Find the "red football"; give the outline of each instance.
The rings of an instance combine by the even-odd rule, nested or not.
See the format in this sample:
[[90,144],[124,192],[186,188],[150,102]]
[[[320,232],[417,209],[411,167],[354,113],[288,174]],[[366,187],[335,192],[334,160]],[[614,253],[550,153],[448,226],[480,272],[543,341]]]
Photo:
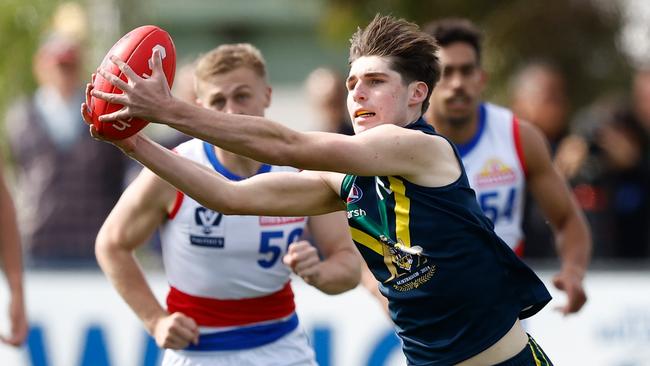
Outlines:
[[[128,64],[136,74],[146,78],[151,75],[152,61],[152,54],[154,49],[160,49],[163,69],[169,86],[173,83],[176,65],[176,53],[174,44],[169,34],[161,28],[151,25],[147,25],[136,28],[125,35],[112,47],[104,58],[100,66],[115,75],[119,76],[122,80],[127,81],[126,76],[120,72],[117,66],[110,61],[109,56],[115,55]],[[98,117],[102,115],[111,113],[121,109],[122,105],[110,103],[92,96],[90,108],[93,112],[93,124],[100,135],[112,140],[118,140],[126,138],[136,133],[146,126],[148,122],[141,119],[133,119],[129,121],[111,122],[99,122]],[[123,93],[98,74],[93,84],[94,89],[109,93]]]

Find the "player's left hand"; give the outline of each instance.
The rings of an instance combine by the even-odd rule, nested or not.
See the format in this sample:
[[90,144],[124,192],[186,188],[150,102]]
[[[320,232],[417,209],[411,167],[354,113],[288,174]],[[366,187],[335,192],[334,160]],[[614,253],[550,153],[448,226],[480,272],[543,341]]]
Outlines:
[[290,244],[287,253],[283,258],[284,264],[291,268],[293,272],[302,278],[307,284],[314,286],[318,283],[319,277],[319,266],[321,262],[316,248],[307,241],[305,239],[297,242]]
[[[138,134],[135,135],[122,140],[117,140],[115,141],[107,139],[101,136],[93,124],[92,119],[92,110],[90,107],[91,94],[93,89],[93,83],[88,83],[85,90],[86,100],[81,105],[80,112],[84,121],[89,127],[89,132],[92,137],[98,140],[111,143],[123,150],[127,154],[135,150],[135,147],[138,136]],[[92,79],[94,82],[95,75],[93,73]]]
[[124,93],[107,93],[96,90],[92,90],[92,96],[113,103],[125,106],[118,111],[100,116],[99,120],[103,122],[115,122],[121,120],[128,120],[132,118],[141,118],[151,122],[163,120],[160,116],[163,111],[174,99],[172,95],[163,70],[160,51],[155,49],[152,56],[153,64],[151,77],[145,79],[138,75],[122,60],[115,56],[111,56],[111,60],[128,79],[128,83],[104,69],[100,68],[96,72]]
[[571,269],[564,269],[554,277],[553,282],[554,286],[560,290],[565,292],[567,296],[567,303],[563,306],[561,306],[556,309],[566,315],[578,312],[586,302],[587,298],[582,282],[583,276]]
[[0,336],[0,342],[17,347],[23,344],[27,336],[28,331],[28,327],[23,300],[17,296],[13,296],[9,306],[9,319],[11,324],[10,329],[10,334],[6,336],[4,335]]

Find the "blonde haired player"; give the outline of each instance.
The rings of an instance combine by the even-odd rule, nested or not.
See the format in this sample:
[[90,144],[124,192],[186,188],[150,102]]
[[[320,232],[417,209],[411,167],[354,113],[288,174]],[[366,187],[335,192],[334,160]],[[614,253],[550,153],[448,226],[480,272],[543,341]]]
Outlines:
[[[329,294],[339,293],[353,288],[359,283],[361,259],[352,242],[343,212],[311,217],[278,217],[229,215],[207,209],[145,168],[124,193],[104,224],[97,238],[96,254],[101,267],[120,294],[142,321],[159,346],[166,348],[163,365],[315,365],[314,354],[303,331],[298,324],[289,278],[290,268],[308,283]],[[265,63],[259,50],[248,44],[221,45],[199,59],[195,73],[195,87],[198,104],[205,108],[228,113],[262,116],[271,101],[271,89],[266,80]],[[271,166],[228,152],[196,138],[176,147],[176,152],[233,181],[239,181],[255,175],[278,171],[295,171],[294,168]],[[146,282],[133,253],[160,225],[165,271],[171,288],[167,298],[167,310],[159,304]],[[320,259],[316,248],[300,237],[307,226],[325,259]],[[256,200],[255,194],[250,194],[240,200]]]

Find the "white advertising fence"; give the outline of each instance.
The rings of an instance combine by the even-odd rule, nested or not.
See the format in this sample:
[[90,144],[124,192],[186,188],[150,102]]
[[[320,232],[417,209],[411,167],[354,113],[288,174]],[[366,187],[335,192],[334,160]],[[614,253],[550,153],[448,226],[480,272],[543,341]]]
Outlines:
[[[145,332],[137,319],[101,274],[92,272],[34,272],[26,274],[26,291],[30,324],[29,340],[25,346],[18,350],[0,344],[0,366],[158,366],[161,353],[153,341]],[[525,322],[525,326],[552,359],[555,365],[632,366],[650,366],[650,271],[613,272],[600,271],[589,273],[586,284],[590,300],[579,314],[565,317],[553,309],[565,303],[563,296],[553,289],[554,300],[538,315]],[[320,366],[400,366],[405,364],[397,339],[388,320],[377,302],[364,289],[359,288],[341,295],[327,296],[295,279],[293,283],[301,323],[313,343]],[[0,330],[5,332],[8,325],[6,318],[7,291],[3,287],[0,292]],[[161,275],[148,276],[157,296],[162,300],[167,290],[166,283]],[[550,273],[541,273],[546,283],[550,283]]]

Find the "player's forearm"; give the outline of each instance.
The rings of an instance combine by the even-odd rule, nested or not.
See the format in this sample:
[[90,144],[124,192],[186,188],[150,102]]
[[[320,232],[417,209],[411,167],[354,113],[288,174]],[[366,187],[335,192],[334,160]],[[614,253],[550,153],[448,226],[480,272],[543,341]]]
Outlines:
[[224,178],[164,148],[147,138],[138,135],[138,141],[134,150],[126,153],[144,165],[157,175],[171,184],[206,207],[225,214],[236,213],[236,200],[231,193],[228,181]]
[[22,296],[23,288],[23,277],[22,254],[19,234],[15,217],[15,210],[12,202],[7,192],[2,192],[3,197],[0,197],[0,243],[2,264],[9,288],[13,296]]
[[167,315],[166,311],[159,303],[155,297],[131,251],[113,248],[102,247],[97,249],[97,256],[98,262],[102,270],[120,295],[134,312],[141,320],[147,331],[152,334],[157,320]]
[[591,258],[592,242],[590,233],[584,217],[580,214],[573,214],[564,224],[560,229],[556,238],[557,249],[562,265],[562,269],[573,272],[583,278]]
[[346,250],[338,252],[319,264],[319,274],[313,286],[317,288],[321,291],[328,294],[338,294],[355,288],[359,283],[361,279],[361,262],[358,254]]
[[198,138],[231,152],[251,158],[258,161],[274,165],[295,166],[297,154],[298,142],[303,139],[304,135],[275,122],[259,117],[236,114],[223,113],[197,107],[175,100],[168,110],[165,122],[170,126],[180,131]]

